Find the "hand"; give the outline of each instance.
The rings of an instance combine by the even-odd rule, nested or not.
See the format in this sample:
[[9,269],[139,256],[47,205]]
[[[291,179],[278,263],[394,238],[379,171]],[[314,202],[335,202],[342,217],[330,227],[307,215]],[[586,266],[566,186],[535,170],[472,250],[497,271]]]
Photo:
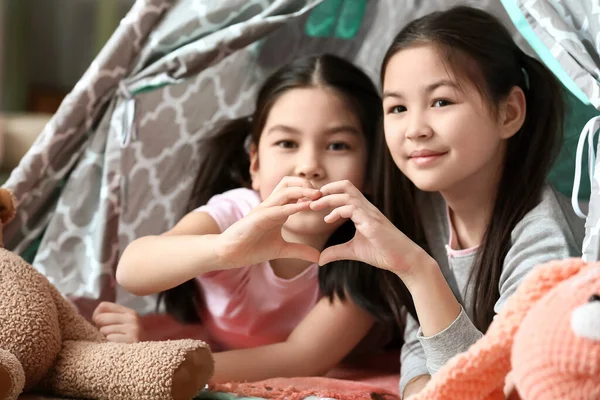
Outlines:
[[334,209],[325,218],[326,223],[333,223],[342,218],[349,218],[354,222],[356,229],[355,236],[349,242],[327,248],[320,255],[319,264],[323,265],[333,261],[346,259],[361,261],[379,268],[389,270],[397,274],[401,277],[409,273],[414,266],[419,264],[419,257],[429,257],[427,253],[400,231],[373,205],[362,194],[351,182],[347,181],[331,182],[321,188],[322,197],[310,203],[310,208],[316,211],[330,208]]
[[414,378],[410,381],[407,384],[402,395],[402,399],[407,400],[411,398],[416,395],[424,389],[429,381],[430,381],[431,377],[430,375],[421,375]]
[[96,308],[91,319],[96,325],[101,333],[105,335],[109,342],[132,343],[142,341],[143,329],[138,315],[136,311],[127,307],[111,302],[102,302]]
[[286,242],[281,235],[283,225],[292,214],[309,210],[310,201],[318,199],[321,194],[307,179],[292,177],[285,177],[265,200],[249,214],[225,230],[219,237],[218,244],[215,251],[224,268],[234,268],[280,258],[295,258],[317,263],[319,259],[319,251],[307,245]]

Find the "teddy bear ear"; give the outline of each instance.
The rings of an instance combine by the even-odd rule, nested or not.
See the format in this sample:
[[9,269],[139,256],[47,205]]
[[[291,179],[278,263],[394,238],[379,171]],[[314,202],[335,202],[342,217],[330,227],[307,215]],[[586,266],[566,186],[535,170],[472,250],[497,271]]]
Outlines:
[[0,188],[0,221],[4,226],[11,221],[14,217],[16,213],[16,202],[12,193],[12,192],[4,188]]

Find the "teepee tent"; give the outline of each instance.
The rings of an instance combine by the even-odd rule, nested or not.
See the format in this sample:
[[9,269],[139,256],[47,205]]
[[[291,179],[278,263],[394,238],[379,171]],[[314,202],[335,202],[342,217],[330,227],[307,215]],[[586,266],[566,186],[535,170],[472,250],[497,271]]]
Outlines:
[[[545,60],[561,78],[572,106],[565,155],[551,176],[570,196],[571,192],[574,148],[584,123],[596,115],[600,102],[597,67],[600,62],[596,40],[600,27],[596,3],[588,0],[551,1],[449,0],[408,1],[385,0],[138,0],[111,38],[65,101],[4,186],[13,190],[19,202],[18,218],[6,228],[5,239],[7,247],[24,255],[66,295],[80,298],[116,300],[143,313],[154,310],[155,298],[130,296],[114,283],[114,272],[120,253],[131,240],[144,235],[158,234],[172,227],[186,211],[200,161],[204,156],[202,143],[221,121],[249,114],[258,85],[267,74],[293,58],[327,51],[355,62],[377,83],[380,64],[388,44],[403,25],[421,15],[458,4],[474,4],[504,20],[522,49]],[[595,181],[590,216],[599,219],[600,184]],[[597,249],[590,257],[596,258],[600,239],[596,234],[587,238],[588,247]],[[586,200],[590,189],[584,187],[579,196]]]
[[[516,24],[536,49],[542,59],[571,91],[575,95],[584,103],[590,104],[596,109],[600,110],[600,4],[596,1],[552,1],[546,0],[530,1],[502,1]],[[588,261],[600,260],[600,162],[595,161],[595,135],[600,126],[600,116],[596,112],[584,126],[576,151],[574,186],[572,201],[574,209],[584,218],[577,204],[582,164],[581,160],[584,147],[587,140],[591,192],[589,211],[586,222],[586,236],[583,243],[583,258]]]

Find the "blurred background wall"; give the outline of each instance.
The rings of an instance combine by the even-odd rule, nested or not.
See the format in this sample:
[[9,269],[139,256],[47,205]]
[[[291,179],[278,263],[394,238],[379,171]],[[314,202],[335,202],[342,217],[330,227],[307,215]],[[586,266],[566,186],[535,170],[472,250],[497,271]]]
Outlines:
[[51,116],[85,71],[133,4],[135,0],[0,0],[0,184],[4,182],[8,175],[37,137]]

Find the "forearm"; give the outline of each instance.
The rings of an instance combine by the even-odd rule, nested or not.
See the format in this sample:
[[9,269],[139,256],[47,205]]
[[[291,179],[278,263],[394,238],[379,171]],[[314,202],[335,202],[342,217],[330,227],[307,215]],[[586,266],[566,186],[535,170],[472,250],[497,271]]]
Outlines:
[[236,350],[215,354],[215,373],[214,378],[215,382],[238,381],[255,381],[277,377],[316,376],[324,374],[337,364],[353,350],[368,333],[374,324],[373,317],[349,300],[343,302],[336,297],[332,303],[324,296],[293,331],[286,341],[269,345],[248,349]]
[[420,375],[409,382],[406,386],[402,394],[402,399],[409,399],[409,397],[420,392],[424,388],[431,378],[431,375]]
[[418,267],[414,268],[414,272],[409,276],[400,276],[403,280],[410,292],[415,306],[422,332],[424,336],[432,336],[444,330],[454,322],[460,313],[461,307],[459,303],[445,279],[437,263],[430,256],[420,258]]
[[202,235],[148,236],[137,239],[125,249],[117,267],[116,276],[118,283],[130,292],[136,295],[148,295],[172,288],[197,276],[213,271],[225,268],[216,253],[218,234]]
[[257,381],[277,377],[290,377],[323,375],[336,363],[328,363],[327,355],[323,354],[320,360],[309,351],[302,351],[286,342],[282,342],[254,348],[228,351],[214,354],[215,366],[215,373],[212,379],[216,382],[247,381]]

